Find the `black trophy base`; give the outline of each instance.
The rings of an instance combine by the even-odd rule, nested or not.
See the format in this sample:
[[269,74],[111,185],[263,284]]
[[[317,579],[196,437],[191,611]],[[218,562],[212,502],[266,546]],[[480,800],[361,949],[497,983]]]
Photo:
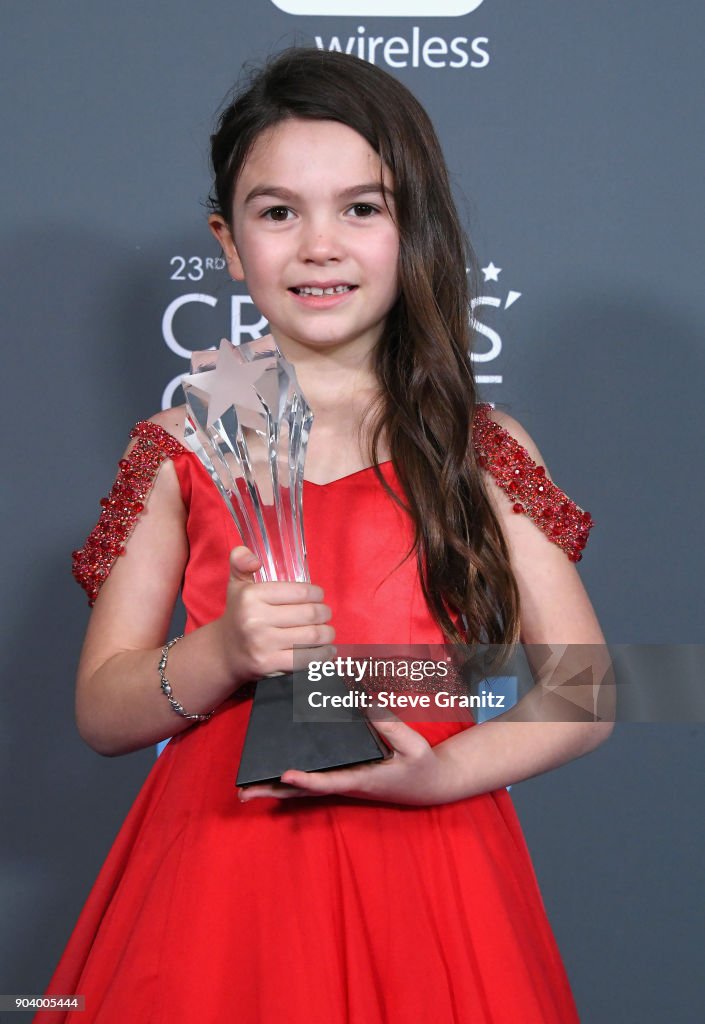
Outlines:
[[[286,769],[317,771],[382,760],[390,752],[362,713],[354,709],[346,710],[350,720],[325,720],[325,712],[321,713],[323,720],[293,721],[293,691],[297,686],[297,702],[307,699],[304,694],[315,687],[301,673],[262,678],[257,683],[236,781],[237,786],[278,781]],[[350,692],[344,681],[327,678],[323,685],[326,693],[336,692],[342,695]],[[323,686],[318,682],[315,686],[319,691]]]

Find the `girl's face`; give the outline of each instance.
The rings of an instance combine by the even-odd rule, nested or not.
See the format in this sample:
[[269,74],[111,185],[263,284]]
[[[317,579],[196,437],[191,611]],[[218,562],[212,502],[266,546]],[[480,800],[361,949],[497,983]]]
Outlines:
[[348,349],[362,357],[370,353],[380,338],[386,318],[399,295],[398,267],[399,237],[394,221],[393,180],[390,172],[364,138],[352,129],[338,122],[289,119],[263,133],[256,141],[236,184],[233,206],[232,235],[222,218],[214,214],[209,222],[226,255],[232,278],[246,279],[252,299],[269,322],[273,334],[285,351]]

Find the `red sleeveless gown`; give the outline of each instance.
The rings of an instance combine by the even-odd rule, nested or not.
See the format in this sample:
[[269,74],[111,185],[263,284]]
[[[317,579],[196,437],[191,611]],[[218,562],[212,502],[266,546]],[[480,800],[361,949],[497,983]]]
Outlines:
[[[85,1013],[39,1012],[36,1024],[72,1020],[86,1024],[363,1024],[571,1024],[579,1019],[510,796],[504,789],[442,806],[412,807],[335,797],[238,802],[234,781],[252,698],[236,697],[223,703],[209,722],[192,727],[171,740],[149,774],[101,870],[49,986],[48,993],[84,995]],[[409,523],[368,469],[323,486],[305,484],[305,521],[312,579],[323,587],[340,643],[443,643],[443,636],[427,610],[412,557],[399,565],[410,544]],[[122,469],[94,533],[78,556],[76,574],[91,593],[90,574],[99,584],[140,510],[159,462],[173,457],[188,515],[190,558],[182,587],[190,631],[220,615],[224,605],[229,553],[238,536],[218,494],[197,459],[152,423],[135,430],[138,442]],[[552,539],[585,546],[576,524],[587,515],[560,492],[551,499],[566,504],[564,530]],[[508,435],[495,433],[484,458],[513,456],[529,471],[528,454]],[[433,745],[468,725],[434,722],[412,723]],[[525,493],[523,511],[533,516],[538,507]],[[381,470],[394,487],[395,474],[389,462]]]

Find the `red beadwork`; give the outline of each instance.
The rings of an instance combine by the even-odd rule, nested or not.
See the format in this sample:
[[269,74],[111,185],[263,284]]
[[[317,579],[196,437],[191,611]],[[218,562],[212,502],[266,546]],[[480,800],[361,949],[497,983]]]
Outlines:
[[[514,513],[526,513],[549,538],[565,550],[571,561],[579,561],[594,522],[590,513],[580,508],[548,478],[544,467],[536,464],[525,449],[503,428],[488,417],[491,406],[482,404],[477,408],[473,430],[473,442],[478,464],[488,470],[512,500]],[[101,516],[82,549],[72,552],[74,577],[86,591],[92,605],[116,558],[126,553],[125,544],[145,506],[145,502],[159,467],[166,458],[176,458],[189,451],[170,434],[155,423],[142,420],[133,429],[130,436],[137,439],[128,456],[118,461],[119,472],[108,497],[101,499]]]
[[473,444],[479,466],[487,469],[512,501],[513,512],[527,514],[551,540],[563,549],[571,561],[579,561],[594,522],[590,513],[580,508],[548,478],[544,467],[536,464],[527,451],[510,433],[490,418],[491,405],[481,404],[477,409],[473,426]]
[[132,430],[130,436],[137,439],[127,456],[118,462],[119,472],[108,497],[100,500],[102,510],[98,522],[81,550],[72,552],[74,577],[87,593],[92,606],[102,584],[108,576],[116,557],[126,554],[125,544],[145,506],[145,502],[161,463],[168,458],[177,458],[188,450],[158,424],[142,420]]

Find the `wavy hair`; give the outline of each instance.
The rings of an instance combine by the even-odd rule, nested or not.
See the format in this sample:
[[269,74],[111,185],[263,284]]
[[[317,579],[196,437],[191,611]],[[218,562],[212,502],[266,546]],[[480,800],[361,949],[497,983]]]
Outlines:
[[[422,587],[430,611],[449,641],[472,644],[512,644],[519,634],[519,593],[501,528],[492,508],[471,441],[477,397],[471,362],[470,283],[477,288],[477,262],[457,216],[442,150],[428,115],[408,89],[388,73],[352,55],[307,48],[289,48],[256,71],[223,110],[211,140],[213,186],[207,205],[232,227],[232,205],[237,178],[259,134],[288,118],[338,121],[357,131],[393,173],[396,223],[400,241],[399,272],[401,295],[388,318],[375,354],[375,371],[380,387],[369,430],[370,459],[381,482],[409,514],[414,528],[414,546]],[[378,449],[384,436],[404,495],[402,501],[386,484],[379,468]]]

